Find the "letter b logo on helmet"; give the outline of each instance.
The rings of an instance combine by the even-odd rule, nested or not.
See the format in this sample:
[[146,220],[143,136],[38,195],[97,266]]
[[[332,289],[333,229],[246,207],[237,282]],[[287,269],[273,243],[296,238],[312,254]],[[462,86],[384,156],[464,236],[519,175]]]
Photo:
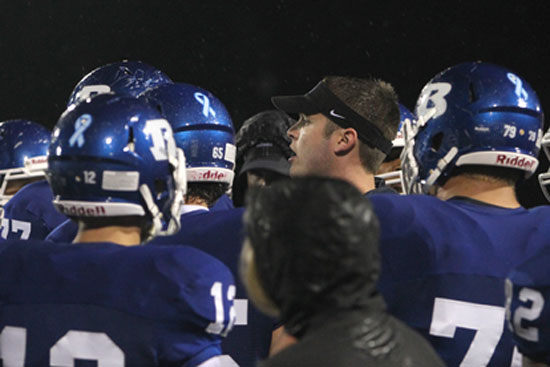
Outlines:
[[[524,79],[507,69],[496,65],[479,62],[474,62],[453,66],[436,75],[423,89],[417,101],[416,110],[418,122],[413,139],[406,142],[403,164],[416,169],[408,171],[406,191],[410,193],[427,192],[430,186],[443,183],[452,173],[454,168],[463,165],[485,165],[524,170],[526,178],[535,171],[538,164],[537,156],[540,148],[538,144],[543,121],[543,114],[539,100],[535,92]],[[506,164],[502,164],[502,155],[506,157]]]
[[427,85],[422,91],[422,92],[417,103],[417,109],[418,117],[425,123],[432,118],[437,118],[445,113],[447,109],[447,102],[445,98],[450,92],[452,88],[451,84],[447,83],[433,83]]
[[173,159],[176,155],[176,148],[172,133],[172,129],[169,123],[164,119],[156,119],[152,120],[147,120],[144,131],[150,135],[152,139],[152,145],[150,150],[156,161]]

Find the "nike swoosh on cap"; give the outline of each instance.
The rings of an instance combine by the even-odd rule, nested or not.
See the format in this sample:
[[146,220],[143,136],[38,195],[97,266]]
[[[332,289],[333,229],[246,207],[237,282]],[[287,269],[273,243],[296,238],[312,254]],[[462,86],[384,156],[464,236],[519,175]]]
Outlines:
[[335,112],[335,109],[333,109],[329,112],[330,114],[330,115],[338,118],[343,119],[345,120],[346,118],[344,116],[340,115]]

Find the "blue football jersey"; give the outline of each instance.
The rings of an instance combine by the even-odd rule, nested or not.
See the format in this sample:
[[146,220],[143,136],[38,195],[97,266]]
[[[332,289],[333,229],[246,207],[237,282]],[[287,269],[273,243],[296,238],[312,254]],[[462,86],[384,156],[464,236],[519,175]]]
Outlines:
[[550,245],[515,268],[510,274],[506,284],[506,300],[508,326],[512,331],[514,340],[521,353],[535,361],[550,364]]
[[231,209],[235,207],[234,206],[232,201],[230,197],[226,194],[224,194],[218,199],[210,209],[211,211],[215,211]]
[[49,233],[60,224],[68,218],[57,211],[52,204],[53,194],[46,180],[36,182],[32,183],[26,185],[15,194],[6,204],[3,208],[3,215],[1,220],[0,237],[0,242],[8,239],[37,240],[44,240]]
[[165,237],[157,237],[150,243],[155,244],[164,244],[183,243],[201,250],[215,257],[225,264],[232,272],[236,279],[236,289],[235,308],[237,316],[235,326],[229,336],[222,341],[222,349],[224,353],[229,355],[242,367],[255,367],[258,360],[266,358],[268,354],[271,341],[271,334],[276,325],[276,321],[266,316],[259,311],[249,302],[246,290],[239,277],[239,259],[244,235],[242,217],[244,211],[243,207],[221,211],[205,212],[201,211],[188,213],[181,216],[181,230],[176,235]]
[[76,361],[101,366],[196,366],[221,354],[221,338],[228,332],[234,319],[233,299],[236,294],[232,275],[226,267],[216,259],[194,248],[183,246],[145,246],[125,247],[110,243],[56,244],[45,241],[7,241],[0,244],[0,352],[4,365],[21,366],[75,366]]
[[421,195],[404,196],[392,195],[374,195],[370,197],[381,225],[380,243],[382,266],[379,288],[387,302],[389,311],[424,335],[429,340],[448,366],[521,366],[521,356],[514,347],[511,334],[505,326],[505,307],[504,282],[510,270],[550,242],[550,207],[507,209],[489,205],[463,198],[442,201],[434,197]]

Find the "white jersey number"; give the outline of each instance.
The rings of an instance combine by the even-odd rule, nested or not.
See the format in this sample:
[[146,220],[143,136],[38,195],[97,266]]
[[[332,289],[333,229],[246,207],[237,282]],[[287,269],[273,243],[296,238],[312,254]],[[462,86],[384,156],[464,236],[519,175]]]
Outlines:
[[[229,322],[224,331],[224,323],[225,319],[222,290],[222,282],[215,282],[211,288],[210,294],[214,298],[215,314],[215,322],[209,324],[205,331],[212,334],[217,334],[225,337],[233,327],[236,317],[236,312],[233,304],[230,308],[229,313]],[[236,293],[236,289],[234,285],[229,285],[227,293],[227,301],[233,301]]]
[[[489,362],[494,352],[504,330],[505,311],[504,307],[486,305],[441,298],[435,298],[433,313],[430,329],[431,335],[449,338],[453,338],[457,328],[463,328],[477,331],[469,348],[460,365],[461,366],[486,366]],[[511,367],[517,367],[521,366],[521,356],[515,348],[511,364]]]
[[[74,367],[74,359],[82,359],[95,360],[98,367],[124,367],[125,359],[124,354],[120,348],[104,333],[71,330],[58,340],[50,350],[50,365],[58,367]],[[0,334],[0,357],[3,361],[3,365],[7,367],[23,367],[25,364],[26,332],[26,328],[6,326]]]
[[532,342],[539,342],[539,330],[535,327],[522,327],[522,320],[533,321],[537,319],[542,312],[545,303],[544,298],[541,293],[536,290],[530,288],[524,287],[519,291],[518,297],[521,302],[526,303],[530,302],[530,307],[521,306],[516,309],[513,315],[511,315],[510,305],[513,292],[513,285],[508,279],[506,282],[506,291],[507,299],[506,306],[507,318],[509,322],[513,323],[513,328],[515,335]]
[[[1,218],[1,230],[0,235],[3,239],[7,239],[10,231],[10,226],[11,228],[11,232],[16,233],[20,231],[21,232],[20,237],[21,240],[28,240],[31,232],[31,222],[19,221],[20,220]],[[11,226],[10,225],[11,222]]]

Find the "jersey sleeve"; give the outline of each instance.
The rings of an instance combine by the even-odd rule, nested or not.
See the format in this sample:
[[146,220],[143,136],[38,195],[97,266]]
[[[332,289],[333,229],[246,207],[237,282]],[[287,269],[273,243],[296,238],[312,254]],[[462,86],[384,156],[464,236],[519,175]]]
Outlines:
[[193,356],[184,366],[196,366],[211,358],[221,354],[221,341],[231,330],[235,321],[235,310],[233,304],[236,291],[233,277],[227,267],[218,260],[199,250],[185,246],[169,246],[170,257],[163,257],[163,263],[158,263],[156,267],[162,275],[171,285],[169,291],[165,296],[172,301],[177,310],[177,319],[172,328],[166,333],[165,338],[178,338],[181,343],[165,342],[166,349],[162,352],[172,360],[178,360],[178,355],[185,356]]

